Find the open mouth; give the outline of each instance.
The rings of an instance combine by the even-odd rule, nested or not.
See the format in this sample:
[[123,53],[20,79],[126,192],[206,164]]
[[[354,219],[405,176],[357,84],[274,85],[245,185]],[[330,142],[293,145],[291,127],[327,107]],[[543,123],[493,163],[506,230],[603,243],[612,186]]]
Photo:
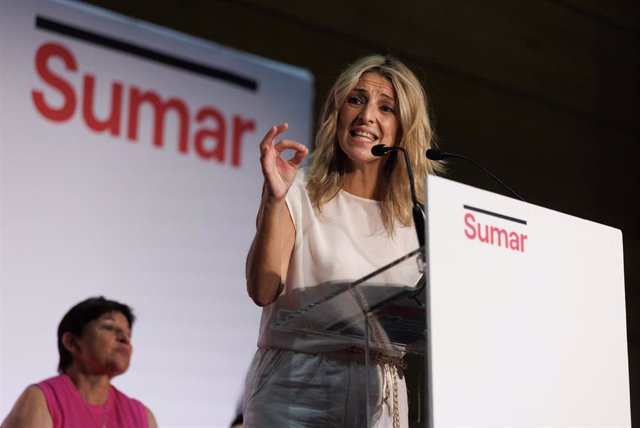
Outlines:
[[358,130],[350,130],[350,135],[354,138],[361,141],[372,142],[374,142],[379,139],[376,135],[366,132]]

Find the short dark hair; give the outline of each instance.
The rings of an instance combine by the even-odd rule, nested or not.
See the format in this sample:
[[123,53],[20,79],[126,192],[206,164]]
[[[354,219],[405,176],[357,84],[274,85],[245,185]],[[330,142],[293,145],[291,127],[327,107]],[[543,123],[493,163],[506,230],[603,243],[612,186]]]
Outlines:
[[115,311],[121,312],[126,318],[129,324],[129,328],[132,328],[135,318],[131,308],[127,305],[100,296],[86,299],[72,307],[64,316],[59,324],[57,332],[58,348],[60,358],[58,368],[58,372],[62,374],[72,364],[72,355],[65,347],[61,340],[65,332],[69,332],[76,336],[80,336],[87,324],[104,314]]

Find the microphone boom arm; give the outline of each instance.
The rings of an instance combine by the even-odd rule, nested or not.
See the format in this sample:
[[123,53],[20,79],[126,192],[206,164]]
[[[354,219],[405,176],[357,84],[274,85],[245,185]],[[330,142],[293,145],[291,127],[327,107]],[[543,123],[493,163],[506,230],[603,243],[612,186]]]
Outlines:
[[524,202],[526,200],[509,187],[503,182],[488,170],[478,163],[461,155],[457,155],[448,153],[448,157],[456,158],[464,160],[474,165],[482,170],[494,180],[518,199]]
[[446,152],[435,149],[427,149],[426,154],[427,158],[431,160],[440,160],[448,158],[455,158],[463,160],[468,162],[479,168],[510,193],[518,199],[524,202],[526,202],[524,198],[522,197],[480,164],[472,160],[461,155]]

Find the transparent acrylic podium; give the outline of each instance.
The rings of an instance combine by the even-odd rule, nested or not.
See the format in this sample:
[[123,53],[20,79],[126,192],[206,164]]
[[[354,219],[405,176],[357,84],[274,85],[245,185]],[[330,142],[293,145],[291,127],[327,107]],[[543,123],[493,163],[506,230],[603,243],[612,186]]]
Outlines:
[[[303,300],[306,304],[295,310],[280,310],[272,328],[309,339],[320,340],[361,355],[365,365],[376,365],[376,358],[381,355],[396,359],[400,358],[409,363],[404,371],[409,395],[409,426],[424,426],[424,356],[426,349],[426,318],[424,278],[421,251],[417,249],[353,282],[324,284],[309,288],[311,292]],[[367,420],[370,427],[372,409],[367,409]],[[372,381],[367,379],[367,397],[370,388],[374,388]]]

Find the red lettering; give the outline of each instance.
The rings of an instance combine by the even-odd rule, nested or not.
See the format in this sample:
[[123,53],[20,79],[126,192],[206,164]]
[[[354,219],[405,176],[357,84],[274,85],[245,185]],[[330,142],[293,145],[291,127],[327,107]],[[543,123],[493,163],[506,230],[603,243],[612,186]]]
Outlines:
[[[476,227],[477,233],[478,238],[480,242],[487,243],[491,242],[490,241],[490,235],[489,231],[488,226],[484,225],[484,228],[479,222]],[[482,233],[482,232],[484,229],[484,237]]]
[[464,217],[464,221],[467,228],[465,228],[465,234],[467,238],[471,240],[475,239],[476,235],[475,224],[475,218],[472,213],[467,213]]
[[239,116],[235,115],[234,114],[233,121],[232,155],[231,164],[235,167],[239,167],[241,163],[241,148],[242,138],[244,133],[249,131],[254,132],[256,127],[254,121],[250,119],[246,120]]
[[509,248],[513,250],[520,251],[520,244],[519,235],[515,232],[511,232],[509,235]]
[[154,115],[154,120],[153,143],[157,148],[162,148],[164,139],[164,121],[166,112],[172,109],[178,113],[179,121],[179,139],[178,148],[181,153],[187,153],[188,149],[188,129],[189,125],[188,121],[189,113],[186,105],[180,98],[171,98],[163,103],[159,95],[153,91],[141,92],[137,87],[131,87],[129,93],[129,106],[128,139],[134,141],[137,139],[139,115],[140,106],[144,103],[150,104],[153,109]]
[[[225,139],[226,129],[224,117],[218,110],[211,107],[204,107],[196,114],[196,121],[200,123],[208,118],[213,119],[217,125],[215,129],[200,129],[196,134],[194,140],[195,149],[199,156],[205,159],[214,159],[221,163],[225,161]],[[212,149],[207,149],[205,142],[208,138],[212,139],[214,144]]]
[[502,246],[503,241],[506,248],[508,245],[508,235],[506,230],[504,229],[492,226],[491,229],[491,243],[495,245]]
[[120,134],[120,126],[121,108],[123,85],[117,82],[112,83],[111,104],[111,108],[106,120],[101,120],[97,119],[94,112],[95,76],[88,74],[84,76],[83,85],[83,117],[88,127],[94,131],[101,132],[108,130],[112,135],[117,136]]
[[[88,129],[94,132],[107,132],[114,136],[121,136],[123,118],[126,123],[127,138],[131,141],[137,141],[141,125],[140,120],[142,108],[149,108],[151,113],[153,146],[163,148],[167,115],[170,111],[177,120],[178,133],[177,149],[179,153],[187,154],[189,150],[190,111],[186,102],[176,96],[164,100],[160,94],[152,90],[144,91],[135,86],[128,87],[128,111],[124,110],[125,84],[113,80],[110,85],[110,100],[105,102],[98,99],[97,78],[95,74],[87,73],[82,76],[82,91],[76,96],[75,89],[69,80],[51,70],[51,61],[61,62],[65,71],[78,72],[78,63],[69,48],[56,43],[45,43],[37,49],[35,56],[35,68],[42,81],[63,97],[61,105],[53,105],[45,99],[44,90],[32,89],[31,96],[36,109],[47,119],[58,122],[68,121],[74,116],[78,101],[77,97],[81,97],[82,109],[81,115]],[[242,162],[243,139],[246,134],[255,132],[256,127],[255,120],[234,115],[231,123],[227,123],[222,111],[212,106],[205,106],[199,109],[194,119],[199,125],[208,120],[213,122],[208,126],[200,128],[193,137],[193,148],[199,157],[206,160],[212,159],[222,164],[230,157],[231,166],[238,168]],[[102,104],[107,106],[106,113],[99,118],[96,112]],[[226,145],[229,128],[231,132],[230,145]],[[124,119],[122,114],[129,114]]]
[[471,240],[477,240],[483,243],[494,245],[521,252],[525,251],[524,242],[527,238],[527,235],[509,231],[499,227],[486,225],[477,222],[472,212],[464,214],[464,221],[465,227],[464,232],[466,237]]
[[43,81],[59,91],[64,100],[61,107],[57,108],[47,104],[43,91],[32,90],[31,95],[35,106],[42,115],[50,120],[58,122],[63,122],[68,120],[73,116],[76,105],[76,97],[73,87],[65,80],[51,71],[48,67],[50,58],[56,58],[62,61],[68,71],[77,71],[77,63],[72,53],[63,46],[55,43],[45,43],[37,50],[35,58],[35,64],[37,72]]
[[520,250],[521,252],[525,252],[524,242],[528,237],[527,235],[521,234],[520,235]]

